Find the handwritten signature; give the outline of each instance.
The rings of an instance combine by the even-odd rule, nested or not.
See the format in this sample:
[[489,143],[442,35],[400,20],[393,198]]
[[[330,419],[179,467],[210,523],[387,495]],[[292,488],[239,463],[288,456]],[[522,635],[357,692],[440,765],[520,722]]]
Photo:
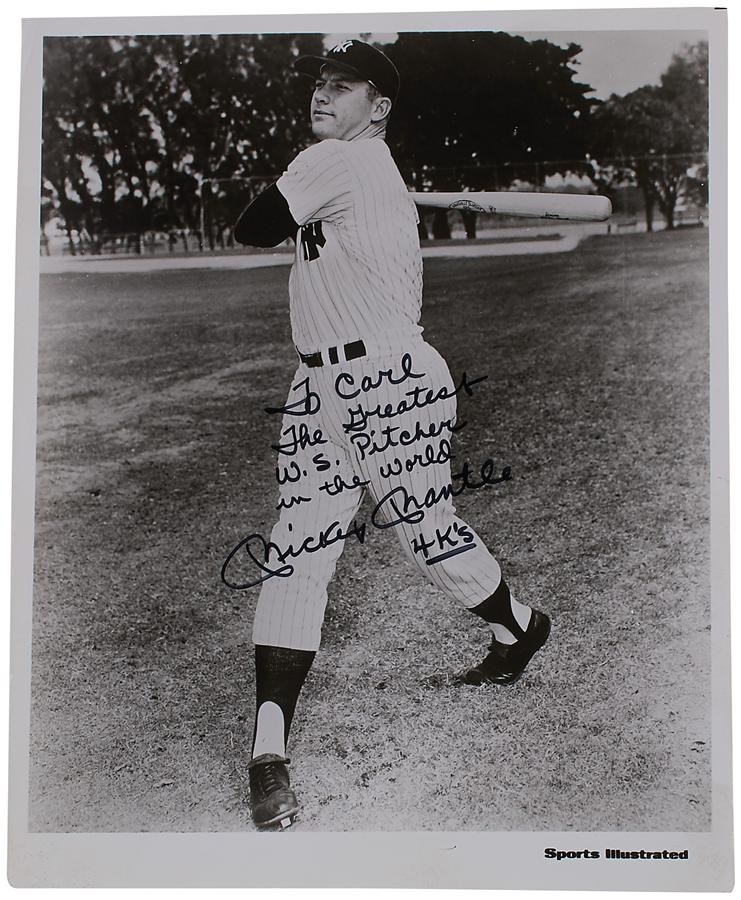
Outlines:
[[[366,524],[354,522],[347,531],[343,532],[339,522],[334,521],[317,536],[307,536],[297,548],[291,543],[285,549],[258,533],[251,534],[239,542],[228,555],[222,567],[221,574],[222,581],[233,590],[242,590],[253,587],[273,577],[289,577],[296,568],[286,561],[325,549],[338,541],[354,537],[361,543],[365,540]],[[438,502],[460,494],[464,489],[476,490],[488,485],[494,485],[511,479],[511,467],[504,467],[499,474],[495,474],[495,462],[489,457],[480,468],[480,481],[472,480],[467,462],[458,473],[452,475],[451,482],[438,490],[430,488],[421,501],[401,486],[393,488],[377,502],[371,515],[371,522],[376,528],[385,529],[404,523],[417,524],[425,517],[425,510],[433,508]],[[242,565],[244,555],[264,574],[243,582],[237,582],[228,577],[229,568],[239,553]],[[427,560],[428,565],[446,558],[446,553],[433,560]],[[253,551],[253,544],[262,554],[257,556]],[[280,565],[271,564],[271,555]],[[461,482],[457,488],[452,485],[455,481]]]
[[[465,463],[461,471],[452,476],[452,482],[437,489],[433,487],[428,490],[421,502],[403,486],[396,486],[380,499],[372,512],[371,521],[374,526],[380,529],[394,527],[402,523],[417,524],[424,518],[426,509],[431,509],[438,503],[458,495],[467,489],[474,490],[490,485],[498,484],[511,479],[511,467],[504,467],[499,475],[494,475],[495,467],[494,459],[488,458],[480,468],[481,482],[471,481],[468,463]],[[462,481],[459,487],[453,487],[453,481]],[[380,520],[382,514],[386,521]]]
[[[274,542],[266,539],[259,533],[254,533],[241,540],[228,555],[222,567],[221,574],[222,581],[229,587],[235,590],[242,590],[253,587],[273,577],[289,577],[295,571],[295,567],[286,561],[290,559],[296,559],[305,554],[311,554],[325,549],[339,541],[354,537],[362,544],[365,538],[366,524],[353,522],[351,526],[346,532],[341,531],[340,522],[334,521],[317,536],[308,536],[297,548],[290,544],[284,549]],[[247,582],[233,582],[226,576],[229,566],[240,551],[244,551],[245,555],[265,574]],[[277,568],[271,568],[271,556],[281,565]],[[255,545],[260,555],[255,555],[252,545]]]

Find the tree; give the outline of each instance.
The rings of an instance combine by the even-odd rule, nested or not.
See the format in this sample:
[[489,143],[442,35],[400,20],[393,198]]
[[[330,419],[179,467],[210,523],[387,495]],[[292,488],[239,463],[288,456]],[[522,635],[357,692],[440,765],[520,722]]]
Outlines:
[[[429,33],[401,33],[397,41],[383,48],[399,68],[402,88],[389,130],[389,140],[403,175],[414,189],[432,188],[436,190],[504,188],[517,178],[533,172],[535,160],[585,159],[587,131],[584,124],[592,103],[585,96],[592,88],[573,79],[577,71],[572,66],[581,49],[576,43],[563,48],[544,40],[532,41],[502,33],[483,32]],[[540,168],[541,179],[548,169]]]
[[706,41],[693,46],[686,46],[681,53],[675,54],[659,85],[642,87],[622,97],[613,94],[591,117],[593,154],[602,161],[612,156],[614,177],[620,179],[632,174],[643,192],[647,229],[652,230],[654,207],[658,206],[670,230],[674,227],[674,212],[680,187],[691,164],[703,161],[708,147],[708,46]]
[[101,233],[107,230],[140,232],[149,225],[150,202],[157,189],[149,163],[156,157],[158,147],[145,107],[149,79],[156,68],[156,63],[137,39],[87,38],[47,38],[45,42],[45,71],[42,128],[42,171],[47,195],[64,219],[68,229],[85,230],[97,248]]
[[75,37],[46,38],[44,50],[43,142],[42,161],[42,214],[62,218],[69,233],[85,230],[97,248],[108,232],[141,234],[151,228],[200,230],[205,223],[205,240],[211,245],[236,218],[234,208],[241,201],[221,186],[230,179],[265,178],[282,169],[307,141],[310,81],[290,72],[292,60],[301,53],[320,53],[323,46],[320,34]]

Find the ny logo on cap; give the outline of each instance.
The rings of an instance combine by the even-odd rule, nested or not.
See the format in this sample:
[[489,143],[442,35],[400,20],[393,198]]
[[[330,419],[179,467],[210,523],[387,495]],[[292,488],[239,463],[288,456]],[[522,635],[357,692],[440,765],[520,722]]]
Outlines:
[[351,39],[342,42],[331,48],[331,52],[334,53],[346,52],[353,44],[355,42]]

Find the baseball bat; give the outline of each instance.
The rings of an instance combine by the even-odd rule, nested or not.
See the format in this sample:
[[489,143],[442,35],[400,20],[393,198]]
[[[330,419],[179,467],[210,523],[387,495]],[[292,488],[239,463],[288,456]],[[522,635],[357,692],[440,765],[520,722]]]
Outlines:
[[416,205],[456,210],[467,210],[482,213],[562,220],[589,221],[605,221],[610,217],[612,209],[609,198],[599,195],[522,192],[515,191],[505,192],[409,192]]

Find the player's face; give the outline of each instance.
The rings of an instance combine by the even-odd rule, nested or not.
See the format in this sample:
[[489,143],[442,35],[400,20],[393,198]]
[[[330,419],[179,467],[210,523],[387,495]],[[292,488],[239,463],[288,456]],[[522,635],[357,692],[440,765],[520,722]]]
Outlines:
[[325,66],[316,82],[311,104],[311,125],[314,135],[321,140],[331,138],[343,140],[349,140],[361,133],[371,123],[375,102],[368,98],[368,82],[356,80],[351,76],[338,69]]

